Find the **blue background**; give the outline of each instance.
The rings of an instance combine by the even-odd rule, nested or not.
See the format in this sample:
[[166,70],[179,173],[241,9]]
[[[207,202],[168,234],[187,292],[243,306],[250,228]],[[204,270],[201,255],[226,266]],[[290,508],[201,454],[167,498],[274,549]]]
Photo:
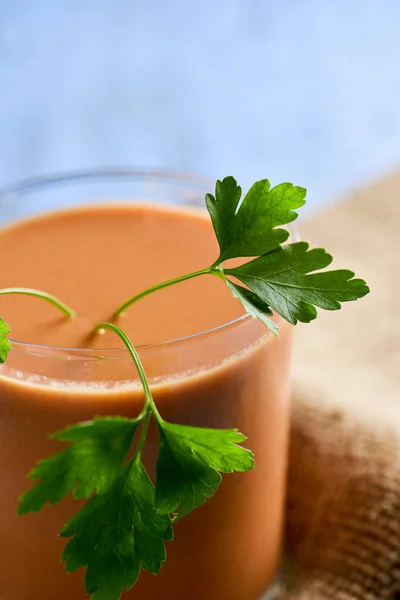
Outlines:
[[268,176],[274,184],[285,179],[308,188],[312,209],[344,191],[382,173],[400,163],[400,0],[205,0],[201,2],[149,0],[52,0],[0,1],[0,186],[25,177],[61,170],[103,165],[157,166],[189,171],[214,178],[233,173],[245,187],[255,179]]

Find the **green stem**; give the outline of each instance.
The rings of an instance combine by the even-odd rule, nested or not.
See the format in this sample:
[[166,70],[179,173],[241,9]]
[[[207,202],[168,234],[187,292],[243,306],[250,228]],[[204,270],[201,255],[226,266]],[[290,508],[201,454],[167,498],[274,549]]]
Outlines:
[[144,446],[146,439],[150,421],[150,419],[152,412],[150,405],[146,405],[145,413],[141,430],[138,444],[135,456],[134,461],[138,463],[141,461],[141,457]]
[[134,461],[136,462],[140,462],[143,449],[147,435],[151,414],[153,414],[158,424],[161,424],[163,420],[154,402],[152,395],[144,369],[136,349],[129,338],[122,329],[115,325],[107,322],[99,322],[94,329],[97,332],[102,329],[107,329],[115,333],[122,340],[129,352],[133,360],[143,387],[145,398],[145,404],[141,413],[143,417],[143,422]]
[[42,299],[48,302],[53,305],[57,308],[64,314],[70,318],[76,317],[76,313],[70,308],[65,304],[59,300],[55,297],[42,291],[34,289],[26,288],[15,287],[13,288],[8,288],[0,289],[0,295],[11,294],[19,294],[37,297]]
[[168,280],[156,285],[150,287],[135,295],[131,297],[125,302],[120,306],[117,309],[113,314],[113,317],[117,317],[134,303],[152,293],[180,282],[198,277],[202,275],[210,274],[214,275],[218,275],[219,269],[212,267],[206,268],[208,269],[201,270],[188,274],[172,279]]
[[102,329],[107,329],[114,332],[115,334],[119,336],[128,350],[133,360],[143,387],[145,398],[144,416],[146,419],[146,408],[149,407],[158,423],[162,423],[162,418],[154,402],[152,395],[144,369],[136,349],[129,338],[121,328],[111,323],[106,322],[102,322],[95,325],[94,331],[98,331]]

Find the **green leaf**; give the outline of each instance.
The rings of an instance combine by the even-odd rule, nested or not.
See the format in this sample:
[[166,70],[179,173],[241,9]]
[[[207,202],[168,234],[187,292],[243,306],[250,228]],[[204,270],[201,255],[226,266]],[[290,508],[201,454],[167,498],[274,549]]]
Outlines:
[[325,268],[331,263],[332,257],[323,249],[315,249],[309,250],[309,245],[303,241],[282,247],[269,255],[262,256],[243,265],[232,269],[225,269],[225,274],[233,276],[250,288],[261,300],[270,306],[290,323],[295,324],[299,321],[308,322],[316,318],[317,314],[315,306],[328,310],[339,310],[342,302],[355,300],[368,294],[369,290],[364,280],[354,278],[354,272],[347,270],[337,270],[308,274],[316,270]]
[[24,514],[28,512],[38,512],[48,501],[51,505],[61,501],[72,489],[74,498],[89,498],[94,492],[101,493],[107,490],[116,478],[130,446],[135,432],[141,421],[137,419],[131,419],[120,417],[99,417],[91,421],[71,426],[51,436],[61,441],[74,443],[59,453],[39,462],[29,475],[30,479],[39,480],[37,484],[22,495],[18,509],[18,514]]
[[170,519],[167,515],[158,515],[155,510],[154,487],[141,463],[133,460],[122,469],[119,477],[108,491],[92,498],[84,506],[62,529],[61,536],[72,537],[64,551],[63,558],[67,572],[72,572],[81,567],[87,567],[85,582],[86,592],[93,595],[92,600],[119,600],[124,589],[128,590],[136,583],[142,567],[153,574],[157,574],[166,558],[164,540],[169,541],[173,539],[173,534]]
[[246,310],[252,317],[257,318],[263,322],[271,332],[278,336],[279,334],[279,327],[273,320],[268,317],[274,315],[268,304],[251,291],[226,279],[226,284],[233,294],[242,304]]
[[253,468],[254,464],[252,452],[238,445],[246,439],[243,435],[236,430],[223,430],[192,427],[163,422],[159,424],[160,438],[160,447],[157,465],[156,490],[156,503],[157,511],[161,514],[170,514],[176,511],[179,518],[190,512],[203,503],[215,493],[221,481],[220,472],[229,473],[236,471],[242,472]]
[[8,326],[0,316],[0,363],[5,363],[8,353],[11,349],[11,344],[7,336],[11,332]]
[[269,181],[265,179],[257,182],[251,187],[240,206],[241,189],[233,177],[227,177],[221,181],[217,181],[215,191],[215,197],[211,194],[206,194],[206,203],[220,247],[219,263],[231,258],[259,256],[268,253],[288,239],[290,233],[283,229],[274,229],[278,226],[288,224],[297,218],[297,214],[294,210],[304,205],[306,192],[304,188],[294,186],[290,183],[283,183],[271,189]]

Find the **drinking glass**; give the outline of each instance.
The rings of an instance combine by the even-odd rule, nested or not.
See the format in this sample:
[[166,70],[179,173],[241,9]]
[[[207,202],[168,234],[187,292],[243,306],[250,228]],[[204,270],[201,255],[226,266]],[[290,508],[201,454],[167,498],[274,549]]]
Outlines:
[[[292,327],[280,320],[281,336],[276,338],[257,320],[245,315],[210,331],[200,331],[186,338],[139,347],[138,351],[162,416],[169,422],[213,428],[237,428],[248,438],[245,444],[254,452],[256,466],[252,471],[225,475],[215,495],[202,506],[176,524],[174,541],[166,543],[167,559],[156,578],[143,571],[136,586],[123,594],[123,599],[152,600],[257,600],[268,587],[278,565],[282,530],[289,427],[289,374]],[[101,415],[137,416],[143,405],[143,395],[133,363],[126,348],[72,349],[41,346],[14,339],[7,365],[0,365],[0,487],[0,566],[0,600],[84,600],[84,569],[67,575],[60,559],[65,542],[58,535],[63,524],[79,509],[82,502],[68,498],[35,514],[16,517],[18,497],[31,485],[26,476],[37,461],[60,450],[60,443],[48,438],[49,434],[71,424]],[[204,193],[212,189],[208,181],[174,173],[126,169],[107,169],[63,174],[29,180],[0,190],[0,227],[44,212],[97,202],[149,202],[157,204],[204,207]],[[157,431],[151,427],[144,454],[146,467],[153,478],[158,446]]]

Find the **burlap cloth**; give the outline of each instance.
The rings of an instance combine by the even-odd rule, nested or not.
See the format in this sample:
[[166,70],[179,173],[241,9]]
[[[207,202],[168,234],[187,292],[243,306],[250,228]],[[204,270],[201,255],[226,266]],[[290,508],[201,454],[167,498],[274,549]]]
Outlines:
[[371,285],[371,294],[363,300],[345,305],[340,313],[321,312],[315,323],[298,327],[294,361],[294,404],[290,456],[286,543],[286,564],[283,571],[284,584],[276,596],[281,600],[381,600],[392,598],[400,577],[400,243],[400,173],[395,173],[327,209],[301,226],[302,237],[317,246],[323,245],[335,255],[335,266],[352,268]]

